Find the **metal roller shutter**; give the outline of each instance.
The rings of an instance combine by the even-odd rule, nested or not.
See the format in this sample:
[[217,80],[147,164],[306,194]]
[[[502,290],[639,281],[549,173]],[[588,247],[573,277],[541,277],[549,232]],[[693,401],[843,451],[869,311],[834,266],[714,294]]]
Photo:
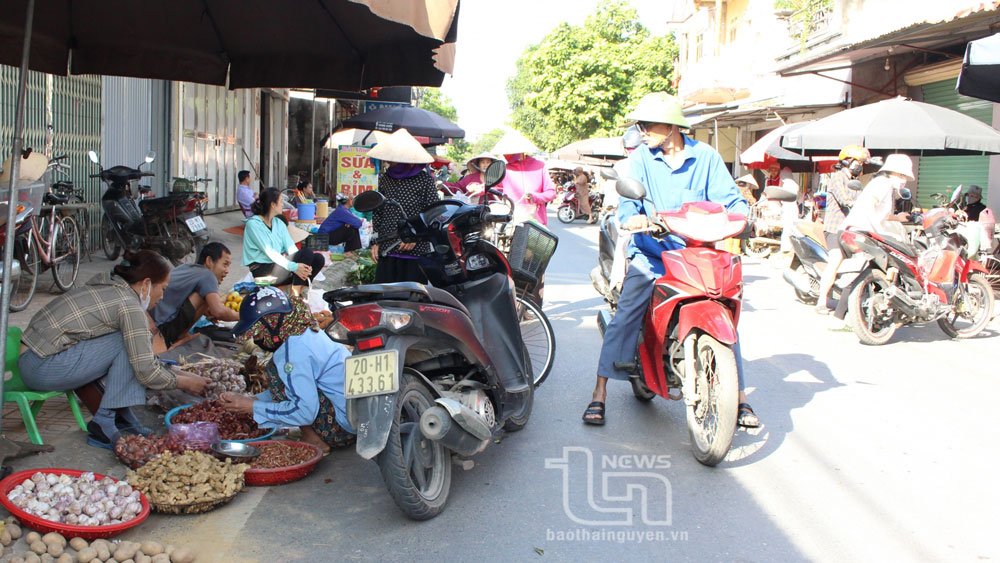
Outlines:
[[[917,199],[920,207],[933,207],[934,201],[931,196],[936,193],[949,193],[960,184],[966,186],[974,184],[982,187],[984,191],[983,199],[985,202],[989,175],[989,156],[947,156],[945,157],[921,157],[919,163]],[[965,113],[988,124],[992,124],[993,103],[960,95],[955,89],[957,79],[949,79],[923,85],[923,101]]]

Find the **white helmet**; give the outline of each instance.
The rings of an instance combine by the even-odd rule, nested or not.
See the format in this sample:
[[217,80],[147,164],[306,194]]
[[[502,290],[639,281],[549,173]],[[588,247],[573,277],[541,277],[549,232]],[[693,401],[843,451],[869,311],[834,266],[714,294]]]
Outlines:
[[911,158],[904,154],[892,154],[887,156],[884,163],[878,172],[894,172],[902,175],[911,180],[915,179],[913,172],[913,164]]

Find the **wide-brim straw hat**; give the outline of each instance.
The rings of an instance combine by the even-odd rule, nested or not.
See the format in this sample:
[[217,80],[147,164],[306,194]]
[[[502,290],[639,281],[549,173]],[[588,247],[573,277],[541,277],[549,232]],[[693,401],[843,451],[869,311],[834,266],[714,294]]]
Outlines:
[[[31,152],[27,158],[21,158],[18,176],[19,180],[33,182],[41,178],[44,174],[49,163],[48,159],[44,154],[36,152]],[[0,183],[9,184],[12,161],[8,156],[3,165],[3,171],[0,175]],[[8,185],[3,185],[1,189],[6,189]]]
[[430,164],[434,159],[414,137],[405,129],[400,129],[381,140],[368,152],[368,157],[395,163],[418,164]]
[[287,228],[290,236],[294,243],[298,243],[304,240],[309,237],[309,233],[306,231],[293,225],[289,225]]
[[738,182],[742,182],[754,186],[754,188],[759,188],[759,185],[753,175],[749,174],[742,176],[735,181]]
[[537,153],[541,151],[534,143],[518,131],[508,131],[497,143],[490,152],[494,154],[502,155],[526,153]]
[[464,162],[467,167],[470,163],[486,158],[495,161],[501,160],[496,156],[488,152],[482,152],[477,155],[469,158]]

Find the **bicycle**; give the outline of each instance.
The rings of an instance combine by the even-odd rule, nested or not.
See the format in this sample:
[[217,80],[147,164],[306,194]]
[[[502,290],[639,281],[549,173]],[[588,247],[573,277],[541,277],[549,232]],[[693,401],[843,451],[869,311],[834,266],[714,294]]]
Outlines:
[[[72,216],[63,216],[58,211],[58,206],[67,202],[67,198],[50,193],[45,193],[43,203],[51,206],[47,217],[43,215],[29,215],[26,220],[27,230],[19,238],[25,241],[22,272],[27,272],[32,296],[40,273],[45,269],[51,269],[56,287],[63,292],[69,291],[75,283],[79,272],[81,244],[79,230]],[[43,234],[48,231],[48,238]],[[30,296],[24,306],[30,301]]]
[[[63,217],[72,216],[76,222],[80,235],[80,253],[88,258],[88,262],[93,262],[90,253],[90,227],[89,214],[87,209],[81,207],[71,210],[60,210]],[[86,204],[85,189],[76,189],[71,179],[61,179],[52,183],[51,191],[58,196],[66,198],[66,203],[76,206]],[[64,176],[69,177],[70,165],[58,162],[68,157],[68,155],[55,156],[51,161],[50,167]]]

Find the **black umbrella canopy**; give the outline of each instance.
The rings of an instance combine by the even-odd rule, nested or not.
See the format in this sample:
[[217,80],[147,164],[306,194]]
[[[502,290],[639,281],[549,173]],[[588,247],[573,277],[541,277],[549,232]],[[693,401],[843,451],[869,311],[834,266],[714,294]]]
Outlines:
[[[445,74],[434,65],[434,49],[457,38],[457,1],[451,26],[444,40],[421,35],[413,27],[376,16],[368,6],[349,0],[321,0],[286,2],[263,0],[36,0],[29,68],[53,74],[96,74],[152,78],[224,85],[231,88],[264,87],[296,87],[358,90],[387,85],[440,86]],[[0,0],[0,63],[19,66],[26,4],[21,0]]]
[[901,98],[896,98],[842,111],[790,132],[782,137],[781,146],[794,152],[809,155],[822,155],[835,154],[846,145],[855,144],[864,146],[877,155],[897,152],[920,156],[1000,154],[1000,131],[974,118],[948,108]]
[[343,127],[389,132],[393,132],[404,127],[411,135],[418,136],[445,138],[465,138],[465,131],[453,122],[433,112],[419,108],[400,105],[401,106],[384,107],[363,113],[344,121]]
[[965,95],[995,102],[1000,102],[1000,33],[968,43],[964,58],[962,69],[957,86],[958,92]]

